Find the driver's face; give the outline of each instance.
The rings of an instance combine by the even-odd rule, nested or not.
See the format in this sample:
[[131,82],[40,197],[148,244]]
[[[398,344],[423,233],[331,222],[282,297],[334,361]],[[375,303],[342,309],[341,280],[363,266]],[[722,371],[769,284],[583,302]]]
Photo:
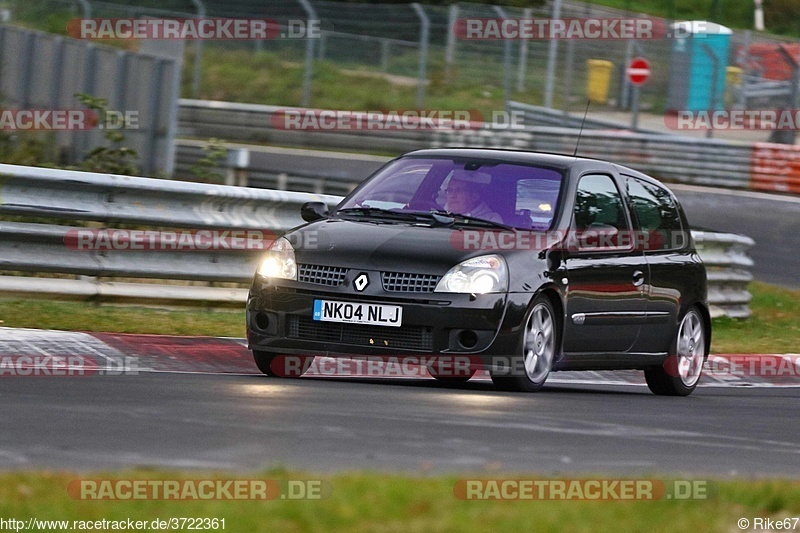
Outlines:
[[463,214],[467,213],[477,206],[479,199],[479,193],[468,183],[460,181],[451,181],[448,185],[445,192],[446,204],[446,209],[453,212]]

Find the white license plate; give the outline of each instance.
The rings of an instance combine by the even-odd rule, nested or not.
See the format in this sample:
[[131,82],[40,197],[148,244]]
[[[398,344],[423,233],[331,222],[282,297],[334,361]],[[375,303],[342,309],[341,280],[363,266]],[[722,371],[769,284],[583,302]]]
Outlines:
[[342,302],[325,300],[314,300],[313,319],[317,321],[324,321],[400,327],[402,320],[402,306],[377,304]]

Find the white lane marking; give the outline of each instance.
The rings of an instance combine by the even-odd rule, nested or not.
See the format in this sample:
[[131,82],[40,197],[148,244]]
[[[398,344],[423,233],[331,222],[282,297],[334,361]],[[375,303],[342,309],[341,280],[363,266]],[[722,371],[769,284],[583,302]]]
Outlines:
[[[110,361],[114,358],[124,358],[125,354],[94,337],[91,333],[21,328],[0,327],[0,355],[21,355],[20,348],[24,347],[28,353],[33,352],[43,355],[55,355],[74,349],[90,352]],[[548,380],[549,385],[601,385],[646,387],[643,374],[637,375],[634,381],[624,379],[615,371],[554,372]],[[706,373],[702,378],[698,386],[704,388],[800,388],[800,377],[793,383],[774,383],[775,379],[782,376],[755,376],[759,381],[753,381],[741,376]],[[308,373],[306,377],[352,379],[358,380],[393,379],[416,380],[433,378],[423,375],[404,376],[398,375],[335,375]],[[224,372],[181,370],[163,370],[140,367],[138,373],[192,374],[207,375],[258,376],[260,372]],[[481,371],[470,381],[485,382],[490,380],[487,372]],[[774,356],[788,359],[793,363],[799,354],[783,354]],[[234,337],[216,337],[233,341],[246,345],[246,339]],[[138,372],[123,372],[123,374],[135,374]],[[56,346],[57,350],[47,349]]]
[[697,192],[701,193],[736,196],[763,200],[783,202],[787,203],[800,204],[800,197],[762,192],[746,190],[719,188],[715,188],[703,186],[679,183],[667,183],[666,185],[671,189],[678,191]]
[[25,464],[31,461],[24,455],[20,454],[10,451],[4,450],[0,450],[0,463],[4,463],[3,459],[8,459],[10,463],[17,464]]

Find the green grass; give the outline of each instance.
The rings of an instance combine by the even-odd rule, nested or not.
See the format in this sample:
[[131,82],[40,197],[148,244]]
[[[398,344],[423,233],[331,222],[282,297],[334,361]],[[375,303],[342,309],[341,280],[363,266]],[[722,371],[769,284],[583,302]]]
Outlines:
[[738,320],[722,318],[714,320],[712,338],[712,353],[800,353],[800,291],[788,289],[758,282],[750,283],[749,289],[753,297],[750,304],[753,315],[749,320]]
[[160,309],[136,306],[104,305],[77,302],[0,300],[0,326],[12,327],[84,331],[181,335],[224,336],[245,337],[244,310],[216,309],[211,310],[185,309]]
[[[50,329],[179,335],[195,335],[244,337],[244,310],[210,309],[206,310],[190,309],[158,309],[134,306],[102,305],[75,302],[0,300],[0,321],[2,326]],[[721,318],[713,320],[712,353],[795,353],[800,351],[800,323],[796,320],[800,313],[800,292],[758,282],[750,284],[752,318],[744,320]]]
[[[469,501],[457,499],[452,492],[457,476],[406,476],[377,473],[344,473],[320,478],[310,474],[281,471],[264,472],[259,475],[191,474],[162,471],[139,470],[113,474],[97,473],[80,475],[67,473],[8,473],[0,475],[0,517],[24,520],[32,517],[48,520],[152,520],[156,518],[185,517],[225,518],[225,531],[345,531],[352,532],[385,531],[453,532],[464,531],[651,531],[737,531],[738,518],[770,517],[775,519],[800,515],[800,484],[792,481],[774,480],[763,481],[741,480],[709,481],[710,497],[704,500],[666,501]],[[232,477],[286,481],[292,479],[323,479],[330,495],[320,500],[286,501],[88,501],[70,499],[65,488],[73,479],[223,479]],[[514,475],[514,479],[543,478],[530,475]],[[495,479],[503,476],[496,475],[480,476]]]
[[[291,106],[301,105],[304,69],[302,61],[288,61],[277,53],[246,50],[232,50],[209,46],[204,49],[202,75],[198,99]],[[346,109],[365,110],[416,109],[416,80],[398,83],[396,79],[387,79],[376,70],[360,65],[350,69],[328,61],[315,62],[311,99],[313,106],[320,109]],[[451,110],[474,109],[483,113],[489,119],[493,110],[504,109],[500,84],[478,83],[445,83],[440,70],[444,68],[433,61],[429,72],[431,81],[426,90],[425,107],[431,109]],[[193,58],[189,57],[184,65],[182,94],[187,98],[191,93]]]

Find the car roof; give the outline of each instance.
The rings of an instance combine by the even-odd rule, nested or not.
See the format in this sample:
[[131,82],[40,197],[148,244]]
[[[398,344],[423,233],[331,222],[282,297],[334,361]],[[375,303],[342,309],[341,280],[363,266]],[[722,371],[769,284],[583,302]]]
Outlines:
[[605,160],[564,154],[520,150],[514,149],[457,147],[458,148],[444,148],[422,149],[407,153],[402,157],[428,157],[467,158],[497,160],[512,163],[543,165],[558,168],[567,169],[577,166],[588,168],[601,168],[615,167],[619,172],[652,178],[632,169]]

